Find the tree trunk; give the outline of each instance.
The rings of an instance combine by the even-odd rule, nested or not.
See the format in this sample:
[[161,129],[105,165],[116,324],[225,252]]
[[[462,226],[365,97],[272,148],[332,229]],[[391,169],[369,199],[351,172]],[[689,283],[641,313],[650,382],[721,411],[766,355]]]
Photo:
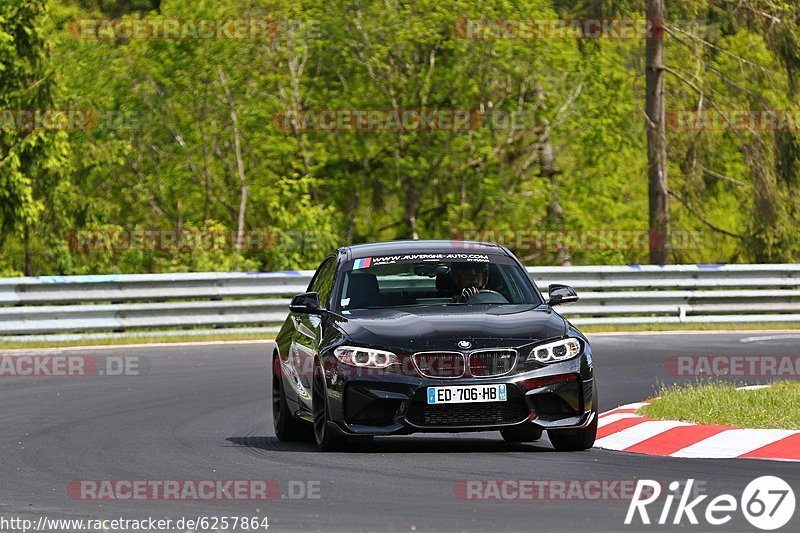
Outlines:
[[236,114],[234,101],[227,84],[227,78],[224,74],[221,68],[219,68],[219,76],[226,94],[228,100],[233,130],[236,161],[238,174],[241,186],[240,193],[240,202],[237,225],[236,252],[236,271],[240,261],[244,237],[244,230],[248,193],[249,189],[247,179],[245,174],[241,146],[240,134],[238,127],[238,119]]
[[[559,171],[556,167],[555,162],[553,146],[549,135],[549,127],[546,126],[542,137],[539,144],[540,156],[540,174],[548,180],[550,187],[551,201],[547,207],[547,215],[548,227],[563,229],[563,208],[560,206],[558,192],[558,177]],[[557,253],[557,260],[559,265],[564,266],[571,266],[571,258],[569,249],[566,246],[559,249]]]
[[415,191],[407,191],[405,206],[405,216],[408,234],[407,238],[414,240],[418,240],[419,236],[417,223],[418,201]]
[[652,22],[654,34],[646,42],[646,100],[648,164],[649,226],[649,235],[650,239],[649,254],[650,262],[654,264],[666,264],[668,260],[668,238],[669,222],[667,180],[667,149],[665,133],[664,76],[663,64],[664,56],[663,27],[664,15],[663,0],[647,0],[646,17]]

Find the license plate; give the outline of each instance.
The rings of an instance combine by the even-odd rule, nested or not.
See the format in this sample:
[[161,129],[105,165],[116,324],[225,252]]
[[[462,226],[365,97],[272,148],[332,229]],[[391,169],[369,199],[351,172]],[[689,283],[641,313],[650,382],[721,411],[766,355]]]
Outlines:
[[507,401],[507,387],[504,383],[497,385],[471,385],[461,386],[427,387],[427,404],[466,403],[492,402],[495,401]]

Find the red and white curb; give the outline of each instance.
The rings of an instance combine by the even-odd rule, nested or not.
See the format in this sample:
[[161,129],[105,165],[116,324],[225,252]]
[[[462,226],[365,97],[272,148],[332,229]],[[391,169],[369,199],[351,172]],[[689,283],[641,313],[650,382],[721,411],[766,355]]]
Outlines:
[[699,425],[685,422],[656,420],[636,414],[637,410],[650,402],[640,402],[625,405],[601,414],[599,418],[597,438],[594,447],[612,450],[651,455],[690,458],[744,458],[800,461],[800,430],[746,429],[716,425]]

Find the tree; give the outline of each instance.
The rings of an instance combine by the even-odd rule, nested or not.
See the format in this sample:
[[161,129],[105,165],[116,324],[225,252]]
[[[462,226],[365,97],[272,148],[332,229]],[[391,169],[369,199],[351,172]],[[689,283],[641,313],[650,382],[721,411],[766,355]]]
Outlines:
[[654,33],[646,42],[646,101],[645,110],[647,121],[648,187],[649,209],[650,262],[656,264],[666,264],[668,260],[669,214],[667,183],[667,146],[665,120],[664,85],[664,50],[663,33],[664,15],[663,0],[647,0],[646,18],[652,23]]
[[[0,109],[3,113],[3,125],[0,129],[0,247],[10,235],[15,241],[9,245],[21,244],[24,252],[24,263],[0,264],[0,271],[11,269],[23,270],[27,275],[32,272],[32,246],[44,207],[44,200],[52,197],[52,192],[59,187],[64,168],[68,165],[65,133],[44,130],[20,117],[53,110],[54,76],[49,64],[49,46],[44,35],[43,22],[45,15],[45,3],[40,0],[8,0],[0,4]],[[44,229],[45,237],[53,236],[52,226]]]

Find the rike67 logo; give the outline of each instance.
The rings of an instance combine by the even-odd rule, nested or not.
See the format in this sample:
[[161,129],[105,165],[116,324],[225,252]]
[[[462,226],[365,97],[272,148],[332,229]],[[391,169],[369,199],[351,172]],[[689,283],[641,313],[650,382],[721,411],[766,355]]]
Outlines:
[[[709,496],[704,494],[691,498],[694,479],[688,479],[679,493],[682,484],[675,480],[669,484],[669,491],[663,499],[663,505],[659,513],[658,505],[652,505],[661,498],[661,483],[653,480],[638,480],[624,523],[630,525],[640,521],[647,525],[654,523],[661,525],[669,523],[676,525],[699,524],[698,516],[705,520],[706,525],[721,526],[729,522],[737,512],[741,512],[751,525],[762,530],[775,530],[787,524],[791,519],[794,513],[796,502],[794,493],[790,485],[781,478],[773,476],[762,476],[751,481],[745,488],[739,501],[732,494],[724,494],[717,496],[705,503],[704,512],[702,504]],[[677,498],[677,503],[673,509],[673,503]],[[655,512],[651,519],[649,512]]]

